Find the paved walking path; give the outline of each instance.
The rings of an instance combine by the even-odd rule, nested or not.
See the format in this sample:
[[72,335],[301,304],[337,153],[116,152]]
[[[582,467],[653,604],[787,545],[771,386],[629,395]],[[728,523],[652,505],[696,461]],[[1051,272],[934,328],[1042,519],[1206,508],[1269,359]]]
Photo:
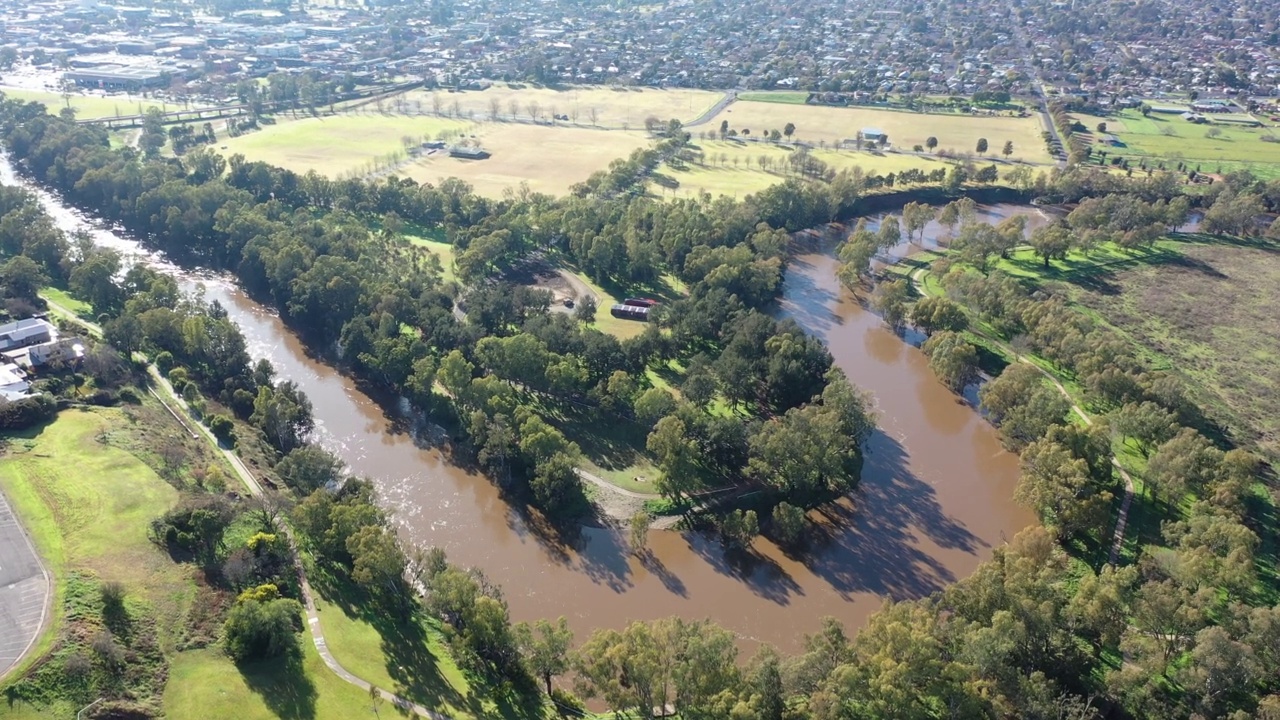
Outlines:
[[[251,471],[233,451],[223,448],[211,431],[201,423],[195,421],[187,404],[154,365],[148,365],[148,372],[157,385],[164,390],[167,400],[159,394],[154,395],[179,421],[190,432],[201,435],[226,459],[252,496],[263,496],[264,490]],[[291,528],[281,522],[279,527],[288,539],[293,550],[299,574],[303,605],[307,616],[307,626],[313,642],[325,665],[343,680],[366,691],[371,690],[371,684],[350,672],[335,659],[328,648],[315,604],[313,592],[297,554],[297,543]],[[379,688],[379,695],[401,710],[434,720],[451,720],[448,716],[438,713]],[[50,302],[50,307],[99,336],[101,331],[97,324],[81,319],[64,307]]]
[[[1127,523],[1127,519],[1135,491],[1134,483],[1129,473],[1121,465],[1113,455],[1110,460],[1125,483],[1125,492],[1113,534],[1113,539],[1108,562],[1113,565],[1117,562],[1123,544]],[[1023,355],[1017,352],[1000,340],[984,335],[1020,362],[1028,363],[1043,374],[1068,401],[1072,410],[1086,426],[1093,426],[1093,420],[1074,400],[1058,378]],[[919,281],[919,276],[926,268],[918,268],[909,273],[909,278],[922,295],[927,295]]]

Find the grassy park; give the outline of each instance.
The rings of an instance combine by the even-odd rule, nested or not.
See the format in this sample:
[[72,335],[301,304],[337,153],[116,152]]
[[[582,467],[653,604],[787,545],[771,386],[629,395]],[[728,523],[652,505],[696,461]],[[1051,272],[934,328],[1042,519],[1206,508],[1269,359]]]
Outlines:
[[[660,172],[679,183],[672,190],[663,191],[661,183],[655,183],[652,191],[670,195],[694,197],[702,194],[740,196],[760,191],[785,180],[790,174],[785,161],[794,153],[790,147],[762,142],[749,142],[737,139],[720,140],[695,140],[696,147],[702,151],[704,159],[701,164],[687,164],[680,168],[666,167]],[[837,171],[861,167],[864,171],[882,174],[895,173],[912,168],[927,172],[948,166],[942,161],[933,157],[891,152],[873,152],[838,149],[832,147],[812,149],[811,156]]]
[[154,107],[167,112],[185,109],[181,104],[169,103],[133,95],[115,95],[109,96],[84,92],[65,94],[56,92],[4,87],[0,87],[5,96],[30,102],[39,102],[45,104],[51,113],[56,114],[62,109],[68,106],[76,110],[78,119],[87,119],[134,115],[141,114]]
[[226,155],[240,153],[253,160],[258,160],[301,172],[313,170],[325,175],[334,176],[357,170],[370,161],[404,148],[404,138],[438,137],[442,134],[457,134],[469,129],[473,124],[466,121],[440,118],[386,115],[342,114],[334,116],[285,121],[266,126],[261,130],[221,141]]
[[[59,659],[86,641],[101,620],[81,608],[98,581],[117,581],[127,586],[130,610],[155,622],[151,630],[161,648],[172,648],[181,641],[186,618],[197,595],[193,570],[173,561],[145,537],[149,521],[176,503],[178,492],[136,455],[124,449],[132,423],[123,409],[68,410],[47,426],[7,436],[4,462],[0,462],[0,486],[29,530],[55,582],[53,621],[33,658],[51,651],[53,660],[44,667],[36,666],[22,683],[42,689],[59,687]],[[16,717],[70,717],[78,708],[74,700],[54,690],[46,704],[17,704]]]
[[1114,147],[1095,142],[1094,151],[1105,151],[1111,156],[1158,159],[1173,163],[1184,162],[1192,169],[1198,168],[1207,173],[1248,168],[1260,177],[1280,177],[1280,143],[1263,139],[1280,137],[1280,130],[1272,124],[1262,127],[1249,127],[1240,124],[1217,122],[1208,125],[1191,123],[1177,115],[1153,113],[1146,117],[1136,110],[1125,110],[1115,116],[1106,117],[1074,115],[1096,138],[1098,124],[1105,121],[1108,134],[1114,135],[1120,143]]

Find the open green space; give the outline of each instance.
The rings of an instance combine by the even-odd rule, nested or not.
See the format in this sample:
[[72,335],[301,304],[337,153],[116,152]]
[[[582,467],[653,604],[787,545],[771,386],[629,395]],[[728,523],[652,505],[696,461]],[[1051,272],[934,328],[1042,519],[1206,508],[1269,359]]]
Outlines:
[[1105,274],[1094,273],[1080,281],[1076,301],[1089,308],[1154,355],[1156,362],[1188,378],[1197,391],[1195,399],[1242,441],[1254,442],[1273,463],[1280,458],[1280,376],[1274,371],[1280,361],[1280,336],[1275,331],[1275,306],[1280,280],[1280,245],[1245,246],[1204,239],[1178,244],[1177,252],[1156,263],[1123,266]]
[[441,269],[441,277],[446,282],[453,282],[457,280],[454,265],[454,250],[453,245],[438,238],[443,236],[442,232],[427,234],[408,234],[404,236],[412,245],[424,248],[439,258]]
[[49,286],[40,290],[40,295],[49,301],[83,319],[94,320],[92,306],[88,303],[73,297],[64,290]]
[[163,706],[166,716],[176,719],[197,718],[233,718],[237,720],[341,720],[360,718],[397,717],[400,713],[384,702],[376,713],[367,692],[344,681],[326,667],[309,638],[302,638],[302,657],[295,666],[275,660],[261,661],[238,666],[218,648],[208,648],[182,652],[172,659]]
[[[191,568],[176,564],[145,536],[150,521],[176,503],[178,493],[139,458],[114,444],[111,435],[131,426],[130,416],[123,410],[97,408],[90,410],[72,408],[61,412],[56,420],[36,429],[8,434],[0,469],[0,486],[25,524],[54,579],[55,592],[50,623],[44,641],[26,667],[31,675],[15,674],[9,681],[10,687],[24,682],[33,693],[48,695],[49,701],[37,704],[20,703],[23,717],[68,718],[78,709],[75,700],[56,691],[60,683],[56,663],[91,631],[96,623],[82,609],[84,588],[99,580],[119,582],[127,587],[132,610],[155,620],[154,633],[161,648],[171,649],[183,641],[185,621],[197,593]],[[52,652],[54,665],[44,672],[39,657]]]
[[1280,142],[1263,140],[1267,138],[1280,139],[1280,129],[1273,127],[1253,128],[1238,124],[1221,122],[1221,118],[1211,117],[1211,124],[1199,124],[1188,122],[1177,115],[1153,113],[1146,117],[1136,110],[1125,110],[1114,117],[1077,116],[1095,137],[1097,122],[1107,122],[1107,133],[1115,136],[1120,144],[1111,146],[1095,142],[1094,153],[1105,151],[1109,157],[1140,157],[1157,158],[1175,164],[1183,161],[1191,168],[1206,173],[1226,172],[1246,168],[1263,178],[1280,177]]
[[408,620],[385,611],[384,604],[368,596],[347,579],[326,568],[317,568],[309,562],[309,576],[317,593],[317,609],[329,648],[336,660],[353,673],[380,688],[391,691],[401,697],[459,720],[474,718],[532,718],[541,716],[542,707],[525,708],[503,701],[501,692],[458,668],[449,653],[447,640],[438,620],[418,615]]
[[[666,166],[658,172],[679,184],[667,189],[660,180],[651,186],[651,191],[662,196],[698,197],[705,193],[738,197],[758,192],[796,175],[787,161],[795,155],[795,149],[786,145],[738,140],[695,140],[695,147],[704,154],[700,163],[686,163],[679,167]],[[859,168],[868,174],[886,175],[914,168],[926,172],[948,167],[947,163],[934,156],[892,152],[873,152],[838,149],[834,143],[821,139],[808,154],[836,171]]]
[[737,95],[737,100],[756,102],[768,102],[784,104],[802,105],[806,103],[810,93],[806,91],[761,91],[759,92],[744,92]]
[[102,95],[76,92],[65,95],[57,92],[0,87],[0,91],[7,97],[45,104],[51,113],[56,114],[62,109],[69,106],[77,111],[77,119],[87,119],[126,116],[142,114],[154,107],[166,112],[186,109],[180,104],[169,103],[135,95]]

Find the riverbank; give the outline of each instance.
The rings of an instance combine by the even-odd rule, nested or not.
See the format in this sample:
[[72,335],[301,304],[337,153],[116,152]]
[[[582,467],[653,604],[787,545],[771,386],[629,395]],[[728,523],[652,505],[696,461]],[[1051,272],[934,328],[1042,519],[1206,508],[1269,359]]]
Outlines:
[[[1219,323],[1210,319],[1222,315],[1263,317],[1248,309],[1264,303],[1266,280],[1280,270],[1274,262],[1275,243],[1190,233],[1168,235],[1147,247],[1124,249],[1108,242],[1087,253],[1075,250],[1047,262],[1030,248],[1017,248],[994,263],[993,270],[1011,275],[1028,288],[1064,298],[1071,312],[1081,313],[1114,332],[1149,366],[1190,383],[1188,392],[1195,402],[1210,408],[1210,417],[1192,411],[1194,426],[1225,449],[1241,443],[1267,454],[1267,445],[1256,443],[1255,429],[1243,424],[1216,424],[1231,416],[1214,413],[1215,402],[1228,402],[1220,396],[1212,374],[1222,362],[1247,363],[1249,354],[1238,353],[1239,346],[1266,344],[1256,332],[1266,321]],[[1110,461],[1123,482],[1124,492],[1113,506],[1113,531],[1107,534],[1108,564],[1132,564],[1147,546],[1166,543],[1164,526],[1173,519],[1194,514],[1195,493],[1160,502],[1168,490],[1147,475],[1153,448],[1113,430]],[[1091,380],[1078,376],[1050,358],[1013,347],[991,324],[970,310],[969,341],[998,355],[1003,363],[1025,363],[1037,368],[1069,403],[1079,422],[1088,426],[1118,410],[1118,404],[1103,402]],[[1275,522],[1277,497],[1263,474],[1242,488],[1242,500],[1260,544],[1257,554],[1260,595],[1274,598],[1280,590],[1273,550],[1280,538]],[[947,295],[932,268],[960,261],[958,254],[948,249],[931,249],[911,255],[886,271],[890,277],[908,278],[919,297],[943,297]],[[1178,282],[1193,282],[1196,296],[1207,293],[1218,299],[1211,310],[1192,310],[1185,291],[1173,305],[1159,300],[1177,292]],[[1266,388],[1259,387],[1248,403],[1230,403],[1235,409],[1270,400]],[[1198,367],[1204,355],[1221,357],[1211,368]],[[1216,345],[1221,327],[1230,327],[1232,339]],[[1143,323],[1166,329],[1171,335],[1155,336]],[[1193,357],[1182,351],[1188,342],[1199,348]],[[1116,302],[1127,302],[1128,314],[1117,314]],[[1189,313],[1202,320],[1185,328]],[[1155,277],[1165,277],[1167,285],[1157,288]]]
[[[817,630],[817,617],[836,615],[853,628],[880,607],[884,597],[912,597],[929,593],[971,572],[994,548],[1033,520],[1009,501],[1016,463],[1000,449],[994,433],[971,409],[955,405],[915,351],[879,328],[870,314],[856,324],[874,342],[867,347],[860,336],[841,333],[841,365],[856,384],[874,390],[881,418],[895,418],[892,427],[873,437],[860,488],[850,499],[812,513],[810,541],[800,554],[758,537],[746,553],[728,553],[714,537],[655,531],[649,535],[650,563],[634,558],[623,528],[586,528],[568,535],[550,533],[521,508],[512,506],[489,480],[457,464],[406,416],[373,403],[348,377],[314,359],[274,313],[253,302],[231,282],[211,275],[193,278],[145,252],[136,242],[94,224],[42,191],[42,199],[69,229],[91,229],[96,240],[177,276],[184,291],[203,285],[205,300],[217,300],[245,335],[250,357],[270,359],[280,378],[294,381],[310,397],[317,420],[316,438],[344,461],[353,474],[371,477],[404,542],[411,547],[441,547],[459,565],[475,566],[521,592],[509,598],[514,621],[565,615],[578,632],[678,614],[688,617],[713,617],[733,631],[747,647],[766,641],[788,650],[798,647],[803,633]],[[839,295],[831,268],[802,280],[815,269],[796,265],[786,281],[783,302],[800,323],[830,337],[828,318]],[[816,282],[837,289],[813,296],[805,290]],[[873,364],[875,372],[862,372],[865,361]]]

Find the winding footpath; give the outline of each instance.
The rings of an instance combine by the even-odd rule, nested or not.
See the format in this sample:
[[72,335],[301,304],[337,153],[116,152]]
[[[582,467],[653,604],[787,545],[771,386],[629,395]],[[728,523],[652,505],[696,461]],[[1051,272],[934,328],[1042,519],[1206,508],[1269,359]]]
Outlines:
[[[226,459],[241,480],[251,496],[260,497],[265,494],[263,488],[251,471],[233,451],[223,447],[209,429],[195,420],[187,404],[154,365],[149,364],[147,370],[153,381],[165,391],[168,401],[153,392],[162,405],[194,436],[198,433],[219,453]],[[329,649],[321,625],[310,584],[298,555],[296,537],[288,524],[278,523],[290,543],[299,575],[302,599],[307,617],[307,625],[315,647],[326,666],[342,680],[367,692],[371,691],[374,686],[349,671],[335,659]],[[438,713],[383,689],[378,689],[379,696],[402,711],[433,720],[453,720],[448,716]],[[80,318],[71,311],[45,298],[48,305],[60,315],[80,325],[96,336],[101,336],[101,328],[95,323]],[[175,405],[182,413],[174,410]]]
[[[1112,566],[1117,563],[1124,539],[1127,525],[1127,519],[1135,492],[1135,487],[1131,476],[1120,464],[1116,458],[1112,455],[1111,462],[1125,483],[1125,493],[1117,519],[1108,561]],[[1086,426],[1093,426],[1093,420],[1075,401],[1058,378],[1048,371],[1033,362],[1026,356],[1017,352],[1001,340],[984,334],[983,336],[990,340],[1018,361],[1029,364],[1046,377],[1069,403],[1072,410]],[[928,295],[918,277],[926,270],[922,267],[914,270],[909,274],[909,279],[923,297]]]

